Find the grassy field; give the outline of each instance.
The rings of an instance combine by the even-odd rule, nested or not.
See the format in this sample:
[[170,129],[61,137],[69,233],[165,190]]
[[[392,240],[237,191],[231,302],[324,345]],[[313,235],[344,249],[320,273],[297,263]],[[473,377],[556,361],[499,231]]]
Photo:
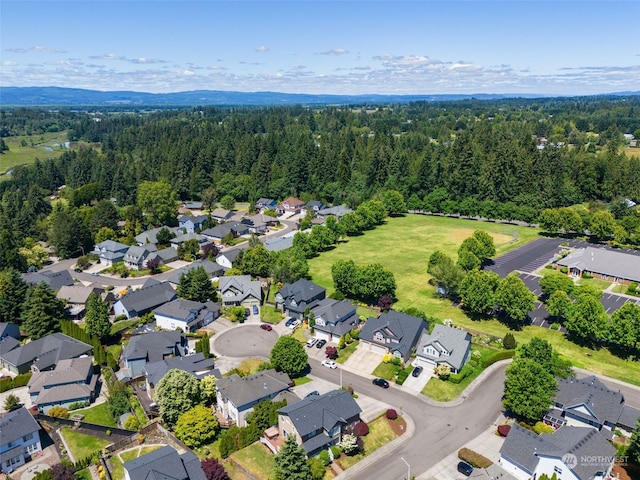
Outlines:
[[258,442],[249,446],[232,454],[230,458],[251,473],[255,479],[264,480],[269,480],[272,476],[274,469],[274,463],[273,456],[266,446]]
[[4,141],[9,148],[9,150],[0,155],[0,179],[2,179],[4,174],[9,170],[18,165],[33,164],[36,159],[57,158],[67,149],[63,144],[68,141],[66,131],[32,136],[26,136],[4,137]]
[[[404,217],[390,219],[388,223],[359,237],[352,237],[332,250],[321,254],[310,261],[310,272],[313,281],[327,288],[329,294],[334,290],[330,271],[331,265],[339,259],[352,259],[360,265],[379,261],[396,276],[398,302],[393,307],[400,310],[409,307],[414,307],[424,311],[429,316],[440,319],[452,319],[453,323],[474,332],[480,332],[502,337],[511,330],[495,319],[471,319],[460,309],[452,305],[450,301],[436,296],[434,287],[428,284],[427,264],[429,256],[434,250],[439,249],[455,258],[458,245],[476,229],[483,229],[493,235],[499,255],[539,237],[536,229],[468,220],[417,215],[408,215]],[[579,346],[571,342],[560,332],[533,326],[527,326],[518,331],[512,332],[519,343],[527,342],[536,336],[547,339],[562,356],[570,359],[578,367],[640,386],[640,362],[614,356],[606,349],[595,350]],[[518,240],[514,243],[511,234],[518,231]]]
[[73,456],[74,461],[77,461],[101,450],[112,442],[88,435],[82,434],[67,428],[63,428],[61,432]]
[[[419,215],[408,215],[401,217],[388,219],[388,223],[357,237],[350,237],[347,241],[309,261],[310,271],[313,281],[326,288],[329,294],[334,291],[331,273],[331,265],[340,259],[353,259],[359,266],[378,262],[395,274],[398,302],[393,308],[400,309],[413,306],[426,310],[427,301],[435,292],[435,288],[428,284],[429,277],[426,272],[429,257],[437,248],[457,260],[457,250],[461,242],[479,228],[493,235],[498,255],[528,242],[538,237],[538,231],[532,228],[443,217]],[[516,231],[519,239],[514,242],[513,235]]]
[[623,150],[627,157],[629,157],[629,158],[633,156],[640,158],[640,148],[634,147],[625,147]]

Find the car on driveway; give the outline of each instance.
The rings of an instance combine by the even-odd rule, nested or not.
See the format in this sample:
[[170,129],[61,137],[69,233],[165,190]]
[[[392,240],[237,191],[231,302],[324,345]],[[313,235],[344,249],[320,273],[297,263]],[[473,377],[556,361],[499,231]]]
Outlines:
[[261,323],[260,328],[267,331],[272,331],[272,326],[268,324],[262,324]]
[[93,276],[99,276],[99,273],[98,272],[94,272],[90,274]]
[[82,273],[84,271],[80,268],[74,268],[74,272],[78,273]]
[[413,370],[412,372],[412,376],[416,378],[420,375],[423,369],[424,368],[420,366],[416,366]]
[[254,315],[258,315],[259,313],[258,307],[257,305],[253,305],[252,310]]
[[320,395],[318,391],[312,391],[308,393],[305,397],[305,398],[313,396],[318,396]]
[[473,471],[473,467],[469,464],[463,461],[460,461],[457,466],[458,471],[466,476],[470,476],[471,475]]
[[386,389],[389,388],[389,383],[385,380],[381,378],[374,378],[372,382],[373,384],[381,387]]
[[320,340],[315,344],[316,348],[320,349],[326,344],[326,340],[322,339],[323,340]]
[[290,318],[285,322],[285,326],[288,327],[290,327],[293,323],[295,320],[294,318]]
[[323,360],[321,364],[322,364],[322,366],[332,369],[336,369],[337,367],[337,363],[333,361],[329,360]]
[[300,324],[300,321],[298,320],[294,320],[289,326],[289,327],[291,330],[295,330]]
[[318,340],[317,338],[313,337],[306,342],[306,346],[308,347],[312,347]]

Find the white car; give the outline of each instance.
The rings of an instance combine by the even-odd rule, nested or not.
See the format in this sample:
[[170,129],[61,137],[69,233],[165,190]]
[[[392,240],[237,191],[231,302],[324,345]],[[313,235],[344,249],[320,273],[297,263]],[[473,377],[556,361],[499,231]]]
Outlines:
[[311,347],[318,341],[318,339],[314,337],[312,337],[306,342],[306,346],[310,348]]
[[329,360],[325,360],[321,362],[322,366],[332,369],[336,369],[337,367],[337,363],[333,361]]
[[294,330],[300,325],[300,321],[299,320],[295,320],[289,325],[289,329]]

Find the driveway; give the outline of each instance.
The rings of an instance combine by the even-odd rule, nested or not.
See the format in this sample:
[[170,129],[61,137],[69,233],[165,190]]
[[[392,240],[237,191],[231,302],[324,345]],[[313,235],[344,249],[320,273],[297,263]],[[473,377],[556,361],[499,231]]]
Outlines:
[[382,355],[365,349],[359,346],[345,363],[345,366],[355,373],[367,377],[372,377],[372,373],[375,369],[382,361]]
[[409,375],[402,385],[403,388],[409,391],[419,394],[433,376],[431,369],[424,368],[423,370],[417,378],[412,375]]
[[0,393],[0,413],[5,413],[6,411],[4,407],[5,402],[7,397],[12,394],[17,396],[20,400],[20,401],[26,408],[30,408],[32,405],[28,391],[28,386],[16,388]]

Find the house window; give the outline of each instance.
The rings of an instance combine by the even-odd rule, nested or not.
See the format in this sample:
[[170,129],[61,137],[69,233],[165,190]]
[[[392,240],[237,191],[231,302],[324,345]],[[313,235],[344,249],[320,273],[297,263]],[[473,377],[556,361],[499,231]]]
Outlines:
[[400,358],[401,358],[401,353],[398,351],[394,351],[393,355],[395,356],[393,357]]
[[38,445],[37,443],[33,443],[31,444],[30,444],[26,447],[25,452],[29,454],[32,454],[38,451]]
[[31,433],[23,437],[23,443],[29,441],[27,440],[31,440],[33,437],[33,433]]
[[376,332],[374,336],[374,339],[381,342],[385,339],[384,338],[381,332]]
[[562,473],[562,469],[557,466],[554,466],[554,472],[558,474],[559,475],[563,474]]

